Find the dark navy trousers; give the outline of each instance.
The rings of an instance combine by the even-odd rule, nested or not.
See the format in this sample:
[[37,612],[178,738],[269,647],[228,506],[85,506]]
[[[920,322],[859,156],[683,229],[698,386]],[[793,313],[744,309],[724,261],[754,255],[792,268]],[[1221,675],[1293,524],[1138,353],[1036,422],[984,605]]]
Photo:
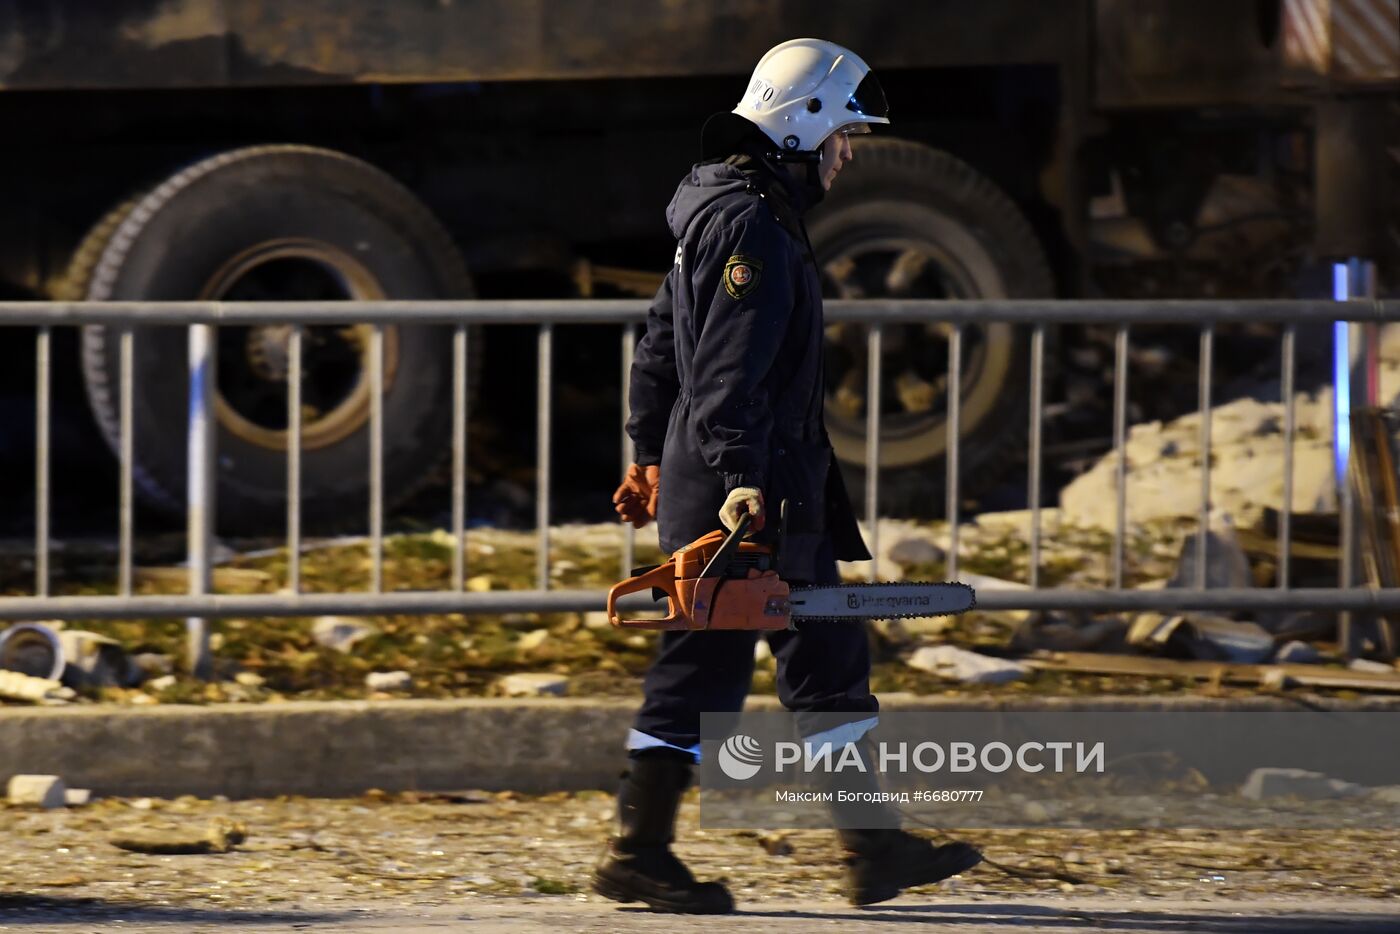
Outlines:
[[[701,713],[741,711],[751,684],[758,631],[667,631],[661,635],[658,653],[644,680],[645,699],[628,740],[629,751],[664,745],[689,751],[698,758]],[[765,633],[777,664],[777,687],[780,700],[789,711],[817,713],[846,712],[874,717],[879,705],[869,688],[870,660],[866,621],[862,620],[796,622],[796,629]],[[818,549],[815,584],[841,583],[829,543]]]

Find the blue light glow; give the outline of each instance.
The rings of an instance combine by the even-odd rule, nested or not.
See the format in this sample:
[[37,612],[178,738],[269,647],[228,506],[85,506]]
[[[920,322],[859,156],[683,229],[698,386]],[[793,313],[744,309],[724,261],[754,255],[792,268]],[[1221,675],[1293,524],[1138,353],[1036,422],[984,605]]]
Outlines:
[[[1349,459],[1350,425],[1350,376],[1349,325],[1348,321],[1335,321],[1334,326],[1334,447],[1336,478],[1339,485],[1346,482]],[[1335,263],[1333,267],[1333,282],[1334,300],[1346,302],[1349,298],[1348,266],[1344,263]]]

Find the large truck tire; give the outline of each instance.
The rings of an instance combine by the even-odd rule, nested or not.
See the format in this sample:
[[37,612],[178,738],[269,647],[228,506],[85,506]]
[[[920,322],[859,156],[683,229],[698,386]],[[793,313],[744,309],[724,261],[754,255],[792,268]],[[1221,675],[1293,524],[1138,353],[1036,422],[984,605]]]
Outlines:
[[[1054,280],[1039,239],[1013,201],[985,176],[949,154],[901,139],[853,139],[854,157],[808,223],[827,298],[881,298],[1020,299],[1054,295]],[[926,517],[943,515],[947,452],[947,373],[950,327],[932,325],[886,326],[883,334],[880,505],[883,514]],[[1027,431],[1029,368],[1029,330],[1002,323],[966,324],[963,333],[958,489],[972,495],[992,484],[1021,457]],[[856,501],[864,484],[867,365],[865,326],[830,324],[827,345],[827,429]]]
[[[472,281],[449,235],[416,197],[384,172],[341,153],[294,144],[235,149],[198,162],[103,218],[75,253],[61,293],[86,300],[308,300],[461,298],[473,295]],[[268,533],[282,528],[286,504],[287,326],[223,327],[217,331],[217,529],[222,533]],[[369,326],[306,327],[303,342],[302,511],[308,531],[361,526],[368,507],[369,445]],[[384,493],[389,505],[415,491],[450,449],[452,364],[449,328],[392,325],[385,328]],[[140,327],[134,332],[134,479],[146,502],[172,513],[184,509],[188,386],[187,330],[182,327]],[[82,336],[82,363],[88,397],[103,433],[115,451],[119,442],[119,345],[117,329],[87,327]],[[472,340],[473,360],[479,360],[480,340]]]

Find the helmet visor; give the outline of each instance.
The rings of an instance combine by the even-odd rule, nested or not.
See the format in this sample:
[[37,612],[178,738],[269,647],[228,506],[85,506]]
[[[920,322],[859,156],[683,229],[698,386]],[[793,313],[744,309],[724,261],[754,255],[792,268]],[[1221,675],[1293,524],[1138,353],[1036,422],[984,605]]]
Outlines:
[[860,82],[846,104],[846,108],[864,117],[889,119],[889,109],[883,89],[874,72],[870,71]]

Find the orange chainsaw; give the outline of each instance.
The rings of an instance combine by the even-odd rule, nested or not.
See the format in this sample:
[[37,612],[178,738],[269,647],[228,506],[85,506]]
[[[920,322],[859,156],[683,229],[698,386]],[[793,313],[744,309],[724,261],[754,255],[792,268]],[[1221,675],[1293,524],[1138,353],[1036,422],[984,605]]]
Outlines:
[[[743,540],[752,516],[742,514],[733,532],[712,531],[676,551],[665,564],[636,571],[633,576],[616,584],[609,590],[607,612],[613,627],[650,630],[791,630],[796,620],[830,620],[910,618],[958,614],[975,607],[975,591],[965,584],[904,582],[791,586],[777,576],[777,552],[773,547]],[[622,619],[616,606],[621,596],[649,590],[668,599],[668,615],[663,619]]]

